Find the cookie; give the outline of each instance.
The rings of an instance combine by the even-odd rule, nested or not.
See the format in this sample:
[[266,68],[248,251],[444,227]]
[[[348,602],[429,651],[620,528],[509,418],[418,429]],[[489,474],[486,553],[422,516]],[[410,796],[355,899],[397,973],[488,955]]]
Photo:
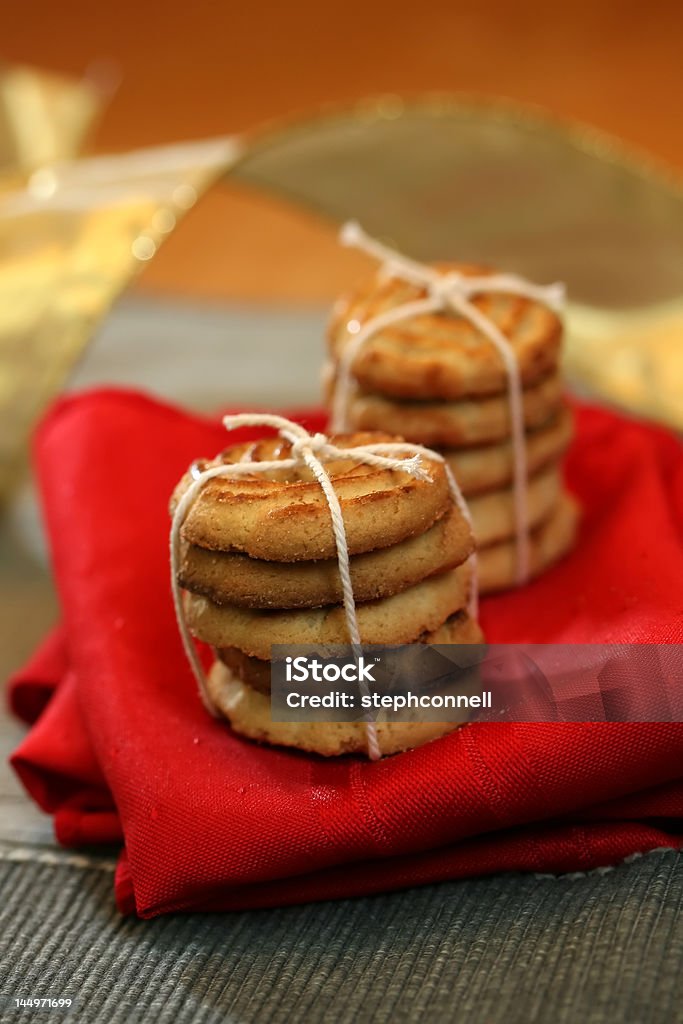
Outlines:
[[[216,649],[217,656],[231,671],[240,680],[261,693],[270,694],[271,684],[271,661],[247,655],[238,648],[230,646]],[[483,643],[483,635],[477,623],[464,612],[457,612],[435,630],[422,634],[415,642],[425,644],[466,644]]]
[[[374,393],[361,392],[351,396],[347,413],[349,422],[354,429],[365,430],[383,429],[401,434],[406,440],[429,446],[450,446],[473,445],[502,441],[510,436],[511,426],[509,399],[507,392],[488,397],[462,399],[457,401],[404,401],[390,398]],[[524,424],[527,430],[539,427],[558,413],[562,397],[562,380],[558,374],[552,374],[524,389],[523,395]]]
[[[269,659],[271,644],[309,644],[322,646],[348,643],[348,632],[344,608],[340,604],[317,609],[275,610],[257,610],[231,605],[219,605],[200,595],[187,593],[185,603],[185,611],[189,628],[197,638],[215,647],[235,646],[247,654],[264,659]],[[456,612],[465,607],[471,582],[471,566],[466,564],[425,580],[393,596],[357,605],[357,619],[362,642],[384,644],[412,642],[423,633],[434,630]]]
[[[229,721],[235,732],[250,739],[274,745],[290,747],[328,757],[346,754],[367,754],[367,731],[364,723],[318,722],[295,723],[291,722],[272,722],[269,697],[250,687],[234,676],[229,668],[220,662],[216,662],[209,673],[207,687],[212,702]],[[465,721],[466,712],[461,712],[461,721],[416,723],[382,722],[376,725],[378,743],[382,755],[396,754],[424,744],[450,732]]]
[[[473,531],[479,548],[514,537],[516,533],[514,502],[514,492],[511,487],[500,491],[493,491],[471,498],[468,503],[473,525]],[[527,484],[527,519],[530,530],[546,519],[556,504],[562,488],[562,474],[558,466],[554,464],[529,477]]]
[[[342,593],[337,559],[283,563],[254,559],[240,553],[216,552],[182,542],[179,581],[183,588],[207,597],[217,604],[228,603],[250,607],[286,609],[324,606],[342,602]],[[393,595],[436,573],[458,566],[472,553],[474,542],[470,528],[457,507],[453,507],[425,532],[394,545],[350,557],[351,580],[356,601],[363,602]]]
[[[442,453],[466,497],[501,488],[512,483],[514,474],[513,446],[510,439],[496,444],[458,449],[444,449]],[[557,416],[540,427],[526,432],[526,456],[528,473],[533,474],[545,466],[561,457],[570,443],[573,430],[573,420],[569,408],[563,407]]]
[[[268,695],[244,682],[233,668],[219,660],[213,666],[208,675],[207,684],[208,693],[214,705],[229,721],[234,731],[251,739],[271,744],[291,747],[325,756],[336,756],[353,753],[365,754],[367,750],[367,731],[364,722],[343,723],[327,722],[288,723],[272,721],[270,699]],[[452,731],[467,720],[467,711],[456,711],[449,722],[377,722],[376,729],[380,750],[383,755],[398,753],[420,746]],[[456,616],[451,623],[445,623],[438,632],[441,638],[425,642],[444,643],[481,643],[483,639],[479,627],[466,616]]]
[[[575,539],[579,518],[579,507],[573,496],[563,493],[548,518],[531,533],[530,540],[530,559],[531,577],[536,576],[556,562],[571,549]],[[515,585],[517,567],[516,558],[516,546],[514,541],[506,541],[478,550],[479,593],[489,593]]]
[[214,649],[218,660],[230,670],[233,676],[253,689],[265,695],[270,695],[271,689],[271,660],[254,657],[246,654],[237,647],[228,646]]
[[[213,478],[201,489],[182,526],[181,537],[188,542],[210,550],[243,552],[253,558],[285,562],[334,558],[337,554],[329,508],[319,484],[304,467],[273,474],[259,474]],[[396,544],[426,530],[451,507],[452,498],[444,465],[425,456],[420,463],[430,479],[422,480],[402,471],[378,469],[350,458],[324,463],[341,504],[350,555]],[[228,448],[217,459],[196,463],[199,471],[224,463],[288,459],[291,449],[289,442],[274,438]],[[377,433],[358,433],[329,439],[339,447],[397,441],[393,436]],[[171,503],[171,514],[193,478],[187,473],[176,488]]]
[[[491,395],[505,391],[507,376],[500,355],[494,344],[465,318],[450,312],[418,316],[381,329],[363,344],[352,363],[352,374],[363,390],[401,399],[456,400],[465,397]],[[517,358],[523,383],[531,385],[557,369],[562,335],[562,325],[557,315],[540,303],[529,298],[493,293],[474,297],[473,303],[508,339]],[[335,362],[368,320],[388,310],[424,297],[427,293],[420,287],[380,272],[355,293],[336,304],[328,327],[328,347]],[[443,272],[458,271],[468,276],[488,275],[492,271],[479,267],[443,263],[437,268]]]

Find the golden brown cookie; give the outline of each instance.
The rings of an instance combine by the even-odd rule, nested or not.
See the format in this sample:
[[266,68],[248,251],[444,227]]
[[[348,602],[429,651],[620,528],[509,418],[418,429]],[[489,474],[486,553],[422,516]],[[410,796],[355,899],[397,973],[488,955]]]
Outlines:
[[[535,576],[556,562],[570,550],[575,540],[579,517],[579,507],[574,498],[563,492],[548,518],[531,533],[530,541],[531,577]],[[516,578],[516,546],[514,541],[506,541],[478,550],[478,569],[480,593],[487,593],[514,586]]]
[[[516,532],[514,505],[514,492],[511,487],[500,491],[491,491],[471,498],[468,503],[473,525],[474,534],[479,548],[514,537]],[[554,464],[529,477],[527,487],[527,519],[529,528],[532,529],[548,517],[558,500],[562,485],[562,473],[558,466]]]
[[[222,662],[217,661],[209,672],[207,686],[211,701],[229,721],[234,731],[251,739],[275,745],[292,747],[324,756],[336,756],[355,753],[367,754],[367,731],[365,723],[317,722],[272,722],[270,698],[242,681]],[[468,720],[467,710],[457,710],[449,722],[377,722],[376,729],[380,751],[384,756],[415,748],[447,734]]]
[[[478,445],[507,439],[511,431],[511,423],[508,393],[504,392],[491,397],[467,398],[455,401],[404,401],[390,398],[374,393],[361,392],[351,396],[348,409],[348,420],[354,429],[370,430],[381,429],[399,433],[409,441],[429,446],[445,446]],[[524,424],[527,430],[539,427],[559,412],[562,399],[562,380],[558,374],[553,374],[525,388],[523,394]]]
[[[198,638],[215,647],[233,646],[254,657],[269,659],[271,644],[309,644],[318,645],[345,644],[349,642],[345,613],[341,605],[333,605],[318,609],[276,610],[257,610],[231,605],[217,605],[204,596],[187,593],[185,603],[187,621],[191,631]],[[466,605],[471,579],[470,564],[431,577],[393,596],[357,605],[357,619],[362,642],[384,644],[412,642],[423,633],[434,630]]]
[[[313,607],[341,603],[342,595],[337,558],[286,563],[260,560],[238,553],[212,551],[182,542],[179,581],[185,589],[209,598],[216,603],[227,603],[250,607],[283,609]],[[351,580],[356,601],[364,602],[395,594],[438,572],[458,566],[472,553],[474,542],[470,528],[459,510],[455,506],[425,532],[394,545],[350,557]]]
[[[403,399],[455,400],[463,397],[496,394],[506,389],[506,372],[499,353],[493,343],[465,318],[449,312],[419,316],[382,329],[365,342],[352,362],[352,374],[364,390]],[[556,314],[540,303],[528,298],[494,293],[475,297],[472,303],[508,337],[517,358],[523,383],[530,386],[557,368],[562,334],[562,325]],[[425,296],[426,292],[419,287],[380,272],[353,295],[341,300],[335,305],[328,330],[329,351],[335,361],[369,319],[387,310]],[[439,265],[441,271],[457,270],[469,276],[487,275],[492,272],[484,268],[454,264]]]
[[[182,528],[182,538],[192,544],[212,550],[243,552],[254,558],[284,562],[333,558],[337,553],[328,505],[319,484],[304,467],[276,474],[254,474],[237,478],[221,477],[207,481],[191,507]],[[430,478],[422,481],[403,471],[376,469],[351,458],[324,463],[341,504],[350,554],[356,554],[395,544],[426,530],[451,507],[452,501],[444,465],[425,456],[420,463]],[[217,459],[196,463],[199,471],[223,463],[288,459],[292,446],[278,437],[228,448]],[[387,434],[358,433],[330,438],[339,448],[398,440]],[[188,472],[178,484],[171,502],[171,513],[192,480]]]
[[[233,675],[254,689],[267,695],[271,693],[271,661],[247,655],[236,647],[216,648],[217,657],[232,671]],[[483,643],[483,635],[477,623],[464,612],[457,612],[435,630],[422,634],[415,642],[423,644],[468,644]]]
[[269,696],[271,690],[271,660],[254,657],[246,654],[237,647],[227,646],[215,649],[216,656],[231,672],[233,676],[259,692]]
[[[342,754],[366,754],[368,747],[368,735],[365,722],[273,722],[270,713],[270,699],[268,695],[245,682],[237,671],[218,660],[211,669],[207,682],[209,695],[217,708],[228,720],[234,730],[244,736],[281,746],[294,746],[299,750],[330,757],[336,757]],[[378,722],[376,726],[380,750],[385,755],[407,751],[446,734],[467,721],[468,712],[463,710],[461,721],[443,722]],[[444,623],[425,643],[481,643],[483,639],[479,627],[466,615],[457,615],[448,623]]]
[[[510,439],[496,444],[456,449],[446,449],[442,452],[464,495],[469,497],[509,485],[513,479],[513,447]],[[530,475],[560,458],[570,443],[573,430],[572,416],[569,408],[563,407],[558,415],[542,426],[526,432],[526,450],[527,468]]]
[[452,615],[434,630],[428,631],[420,635],[416,642],[427,644],[475,644],[484,643],[484,636],[479,625],[464,609]]

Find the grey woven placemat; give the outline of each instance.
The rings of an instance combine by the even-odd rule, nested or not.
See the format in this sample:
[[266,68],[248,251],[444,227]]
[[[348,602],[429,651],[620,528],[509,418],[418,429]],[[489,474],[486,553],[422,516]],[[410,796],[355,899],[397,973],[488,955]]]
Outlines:
[[[108,1024],[148,1021],[172,1023],[233,1021],[269,1024],[446,1021],[483,1024],[617,1024],[668,1024],[683,1020],[683,857],[671,852],[648,855],[611,871],[558,879],[506,875],[357,900],[237,914],[173,916],[148,922],[120,918],[113,907],[111,870],[67,864],[0,861],[2,984],[6,1020],[39,1019],[29,1011],[13,1011],[8,1000],[15,996],[65,996],[74,999],[73,1019]],[[63,1011],[52,1010],[50,1020],[63,1018]]]

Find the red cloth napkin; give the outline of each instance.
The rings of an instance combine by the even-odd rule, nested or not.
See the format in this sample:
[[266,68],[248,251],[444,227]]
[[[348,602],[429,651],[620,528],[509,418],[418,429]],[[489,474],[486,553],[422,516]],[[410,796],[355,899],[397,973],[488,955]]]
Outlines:
[[[64,621],[10,686],[13,709],[35,724],[11,760],[31,796],[55,817],[57,837],[65,845],[124,840],[115,885],[120,910],[148,917],[175,910],[218,910],[272,905],[369,893],[449,878],[505,870],[568,871],[610,864],[637,851],[683,844],[683,723],[482,724],[469,726],[418,750],[373,764],[359,758],[331,760],[250,744],[207,715],[200,702],[176,630],[169,589],[167,501],[175,482],[195,456],[212,455],[227,443],[220,424],[184,413],[133,392],[99,391],[61,401],[40,428],[35,446],[38,479]],[[491,642],[681,641],[683,561],[683,457],[679,443],[663,431],[590,408],[579,408],[578,437],[568,462],[568,481],[586,507],[580,542],[569,558],[523,590],[486,599],[482,607],[482,623]],[[321,414],[303,420],[319,430]]]

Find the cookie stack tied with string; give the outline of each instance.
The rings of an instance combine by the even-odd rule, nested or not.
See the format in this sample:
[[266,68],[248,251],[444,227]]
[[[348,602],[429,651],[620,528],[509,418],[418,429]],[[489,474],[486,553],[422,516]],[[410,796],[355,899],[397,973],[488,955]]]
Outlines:
[[[303,427],[278,415],[244,414],[224,418],[226,429],[257,426],[277,431],[276,436],[228,448],[212,460],[196,462],[178,483],[171,501],[171,576],[178,623],[186,651],[208,710],[229,720],[236,732],[256,740],[295,747],[325,755],[366,752],[373,758],[415,747],[455,728],[457,721],[423,723],[284,723],[272,721],[269,696],[271,644],[351,645],[357,655],[361,644],[478,643],[483,639],[476,620],[477,593],[473,535],[465,502],[442,456],[383,433],[355,433],[330,437],[309,434]],[[191,637],[212,646],[216,661],[206,676]]]
[[454,265],[427,265],[416,262],[370,238],[356,223],[342,228],[341,243],[361,249],[381,262],[379,272],[369,284],[335,305],[328,332],[330,358],[325,377],[333,430],[386,430],[440,451],[456,478],[469,507],[478,550],[479,588],[483,593],[521,584],[553,564],[572,546],[578,519],[578,506],[564,488],[561,462],[572,435],[572,416],[564,400],[560,366],[563,293],[562,285],[537,286],[513,274],[492,273],[477,267]]

